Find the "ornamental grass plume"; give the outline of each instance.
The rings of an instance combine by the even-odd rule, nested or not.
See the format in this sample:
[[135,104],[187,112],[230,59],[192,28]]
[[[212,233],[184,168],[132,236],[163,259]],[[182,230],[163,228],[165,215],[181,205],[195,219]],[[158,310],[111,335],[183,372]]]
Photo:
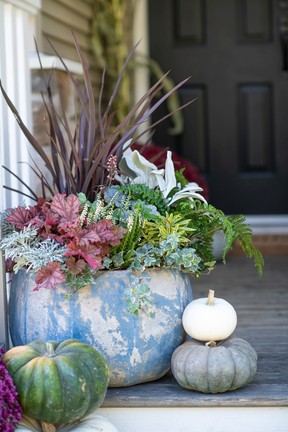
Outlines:
[[0,348],[0,432],[13,432],[15,428],[15,424],[21,421],[22,415],[22,409],[19,401],[18,394],[13,381],[6,368],[3,358],[4,350]]

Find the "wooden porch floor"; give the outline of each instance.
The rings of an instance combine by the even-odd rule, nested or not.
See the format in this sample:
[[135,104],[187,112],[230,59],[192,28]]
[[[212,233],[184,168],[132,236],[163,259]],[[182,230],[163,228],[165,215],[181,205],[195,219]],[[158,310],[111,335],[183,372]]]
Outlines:
[[206,395],[181,388],[170,374],[158,381],[126,388],[109,388],[103,407],[103,412],[109,413],[114,408],[139,408],[214,407],[254,407],[261,408],[276,407],[285,409],[286,426],[281,425],[278,430],[288,430],[288,261],[288,256],[266,256],[263,279],[258,278],[257,272],[250,260],[241,256],[229,256],[226,265],[220,264],[212,274],[193,282],[193,298],[206,297],[209,288],[215,289],[215,296],[224,298],[232,304],[238,313],[238,324],[234,334],[247,340],[256,350],[258,354],[258,370],[253,382],[241,389],[231,392],[214,395]]

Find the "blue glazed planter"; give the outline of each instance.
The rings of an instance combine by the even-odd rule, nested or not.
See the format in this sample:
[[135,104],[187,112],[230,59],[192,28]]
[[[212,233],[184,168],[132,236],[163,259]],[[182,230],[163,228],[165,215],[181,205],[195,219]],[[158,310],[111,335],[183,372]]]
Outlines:
[[141,312],[138,317],[127,311],[125,292],[132,274],[128,270],[118,271],[107,271],[95,278],[95,282],[80,290],[68,299],[64,296],[68,293],[64,285],[52,290],[42,289],[34,292],[34,275],[21,271],[13,276],[9,303],[10,333],[13,345],[23,345],[35,340],[43,341],[52,340],[61,341],[71,338],[75,338],[91,345],[104,355],[110,367],[111,376],[109,386],[122,387],[155,380],[163,376],[170,368],[171,357],[174,350],[183,342],[184,334],[182,323],[182,315],[185,307],[192,299],[192,290],[189,277],[178,271],[166,269],[149,270],[151,279],[148,283],[152,292],[152,318]]

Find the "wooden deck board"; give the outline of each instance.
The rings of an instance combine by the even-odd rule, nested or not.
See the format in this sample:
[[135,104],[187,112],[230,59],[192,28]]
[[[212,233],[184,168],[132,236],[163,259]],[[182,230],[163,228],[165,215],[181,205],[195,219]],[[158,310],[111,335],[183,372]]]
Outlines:
[[200,280],[193,281],[193,294],[194,298],[206,296],[209,288],[215,289],[215,296],[224,298],[232,304],[237,311],[238,325],[234,334],[247,340],[256,350],[258,354],[258,368],[254,381],[242,389],[215,395],[206,395],[181,388],[170,374],[158,381],[125,388],[109,388],[102,407],[213,407],[217,406],[234,407],[288,407],[288,256],[275,256],[265,257],[264,275],[260,280],[251,261],[241,256],[230,256],[226,265],[219,264],[215,271],[207,277],[203,276]]

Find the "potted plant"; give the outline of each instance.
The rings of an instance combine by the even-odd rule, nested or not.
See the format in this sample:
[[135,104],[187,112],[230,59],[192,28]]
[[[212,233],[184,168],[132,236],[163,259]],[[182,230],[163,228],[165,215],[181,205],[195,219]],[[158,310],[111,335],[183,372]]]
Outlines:
[[49,123],[51,154],[50,159],[22,121],[20,116],[0,83],[2,93],[28,140],[42,159],[51,176],[51,181],[44,176],[41,168],[33,168],[42,186],[41,198],[29,188],[29,194],[37,203],[33,206],[20,206],[15,209],[7,209],[2,216],[2,234],[1,249],[6,251],[7,270],[12,273],[9,307],[11,341],[16,345],[26,344],[34,340],[62,340],[75,338],[92,345],[104,355],[110,367],[110,386],[125,386],[160,378],[169,370],[172,352],[183,340],[184,334],[181,321],[183,309],[193,299],[189,275],[198,276],[211,271],[215,264],[212,247],[214,233],[222,229],[227,240],[222,259],[237,238],[248,256],[253,258],[260,274],[264,263],[261,254],[252,244],[252,233],[243,216],[225,216],[222,211],[208,204],[201,194],[202,189],[195,182],[189,183],[185,177],[185,170],[175,171],[171,152],[167,151],[164,169],[159,169],[131,146],[137,139],[138,126],[147,120],[157,107],[188,80],[183,81],[155,102],[155,96],[161,91],[163,76],[132,108],[116,127],[111,127],[113,116],[111,106],[132,51],[129,55],[107,107],[102,108],[101,100],[96,108],[88,65],[74,36],[75,45],[83,68],[83,86],[67,69],[80,101],[76,127],[72,131],[64,112],[58,113],[55,108],[49,80],[45,81],[46,91],[44,98]]

